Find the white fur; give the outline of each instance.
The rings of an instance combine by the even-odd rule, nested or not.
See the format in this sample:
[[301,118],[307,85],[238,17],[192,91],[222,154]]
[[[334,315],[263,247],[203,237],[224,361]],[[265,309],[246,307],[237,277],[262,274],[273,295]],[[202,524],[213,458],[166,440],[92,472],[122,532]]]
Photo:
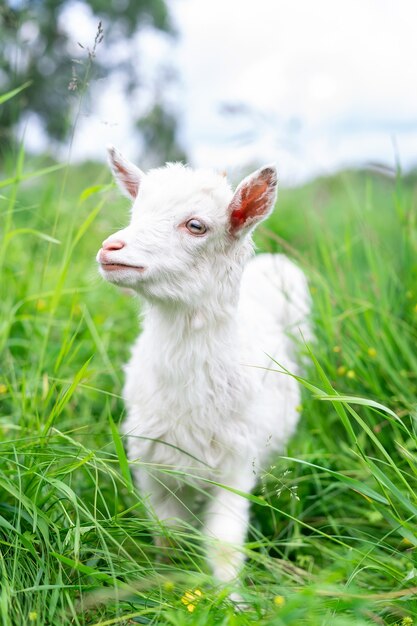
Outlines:
[[[215,541],[208,541],[209,558],[215,575],[222,581],[229,581],[237,575],[243,560],[241,547],[247,531],[249,500],[231,491],[208,483],[206,479],[249,493],[253,489],[258,473],[272,452],[281,451],[296,428],[300,398],[299,386],[291,376],[265,370],[276,366],[272,357],[294,374],[298,372],[294,338],[309,338],[308,317],[310,301],[306,280],[302,271],[283,255],[260,255],[250,259],[252,252],[251,229],[271,211],[275,197],[276,178],[273,168],[264,168],[244,180],[234,195],[225,178],[213,172],[189,169],[176,163],[145,174],[136,168],[128,172],[128,176],[138,176],[138,193],[133,205],[130,225],[108,239],[125,242],[123,249],[99,251],[98,260],[142,266],[144,270],[124,268],[102,273],[111,282],[133,288],[144,298],[143,329],[133,348],[126,372],[124,395],[128,413],[122,429],[126,437],[129,460],[141,460],[149,469],[135,471],[136,479],[159,519],[171,525],[193,513],[193,486],[207,493],[204,532]],[[261,209],[239,228],[231,229],[231,211],[238,205],[247,189],[256,189],[259,183]],[[190,234],[184,225],[191,218],[199,218],[209,226],[208,234],[199,238]],[[124,179],[129,164],[123,159]],[[188,473],[188,480],[178,475],[178,471]]]

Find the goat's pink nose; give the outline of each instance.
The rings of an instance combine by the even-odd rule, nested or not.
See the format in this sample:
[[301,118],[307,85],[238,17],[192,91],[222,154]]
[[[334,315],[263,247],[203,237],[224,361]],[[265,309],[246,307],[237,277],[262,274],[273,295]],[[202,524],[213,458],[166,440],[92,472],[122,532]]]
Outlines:
[[121,240],[110,239],[106,239],[102,244],[102,248],[105,250],[119,250],[123,248],[127,244]]

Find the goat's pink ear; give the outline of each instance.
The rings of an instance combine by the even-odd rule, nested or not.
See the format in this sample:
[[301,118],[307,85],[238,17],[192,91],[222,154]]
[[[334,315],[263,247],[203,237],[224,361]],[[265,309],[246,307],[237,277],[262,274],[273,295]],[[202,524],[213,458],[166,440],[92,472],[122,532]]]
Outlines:
[[139,189],[140,181],[144,175],[142,171],[128,160],[117,150],[112,145],[107,147],[109,164],[115,179],[119,187],[124,195],[133,200],[137,197]]
[[267,217],[273,209],[277,194],[277,173],[275,167],[271,166],[266,166],[256,171],[244,179],[237,188],[235,193],[229,206],[230,224],[230,233],[239,236]]

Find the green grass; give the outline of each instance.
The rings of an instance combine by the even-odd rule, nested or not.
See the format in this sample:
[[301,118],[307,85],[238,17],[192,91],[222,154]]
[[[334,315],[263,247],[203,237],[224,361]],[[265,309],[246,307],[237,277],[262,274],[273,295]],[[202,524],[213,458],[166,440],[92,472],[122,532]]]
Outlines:
[[[109,185],[111,177],[103,167],[92,164],[59,169],[38,159],[24,162],[24,152],[9,157],[0,186],[0,405],[0,613],[3,626],[110,624],[328,625],[417,624],[417,566],[416,562],[417,468],[416,408],[417,386],[417,270],[416,189],[413,177],[389,180],[372,173],[347,172],[294,189],[281,190],[277,211],[256,236],[260,250],[284,251],[296,258],[309,275],[314,303],[314,325],[317,338],[307,371],[300,427],[285,456],[277,457],[252,498],[251,530],[246,547],[247,560],[240,589],[249,609],[238,613],[228,598],[229,590],[218,585],[207,572],[198,528],[168,531],[146,513],[146,505],[133,486],[117,427],[125,412],[120,397],[123,365],[138,328],[136,301],[98,279],[93,258],[103,238],[127,223],[127,205]],[[159,562],[151,531],[169,535],[171,563]]]

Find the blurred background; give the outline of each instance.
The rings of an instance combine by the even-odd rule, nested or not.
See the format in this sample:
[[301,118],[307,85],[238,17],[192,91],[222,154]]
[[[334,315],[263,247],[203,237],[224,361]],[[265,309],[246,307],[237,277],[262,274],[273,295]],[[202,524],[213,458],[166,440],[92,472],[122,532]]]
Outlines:
[[417,6],[414,0],[341,0],[337,3],[327,0],[288,2],[281,0],[242,1],[164,0],[2,0],[0,7],[0,94],[28,83],[23,91],[0,109],[0,150],[23,138],[26,150],[73,162],[104,159],[106,143],[114,143],[144,168],[161,164],[168,160],[185,160],[194,166],[209,166],[237,173],[266,162],[277,161],[282,183],[291,185],[344,168],[375,167],[391,170],[399,164],[407,171],[417,164],[417,40],[415,33]]
[[[3,626],[97,626],[106,624],[279,626],[410,626],[417,623],[417,356],[417,0],[257,0],[0,0],[0,513],[1,621]],[[146,514],[148,504],[133,487],[117,426],[125,414],[122,400],[123,368],[138,331],[138,301],[100,279],[94,258],[104,239],[126,225],[128,201],[119,195],[105,162],[107,143],[113,143],[143,169],[177,159],[226,171],[232,182],[261,164],[277,162],[281,185],[278,209],[254,233],[258,251],[288,254],[307,274],[311,290],[315,340],[308,360],[299,427],[285,454],[266,469],[253,502],[241,591],[249,610],[236,612],[226,597],[230,590],[211,580],[202,557],[203,541],[191,529],[169,530],[166,550],[153,545],[149,531],[161,532],[161,525]]]

